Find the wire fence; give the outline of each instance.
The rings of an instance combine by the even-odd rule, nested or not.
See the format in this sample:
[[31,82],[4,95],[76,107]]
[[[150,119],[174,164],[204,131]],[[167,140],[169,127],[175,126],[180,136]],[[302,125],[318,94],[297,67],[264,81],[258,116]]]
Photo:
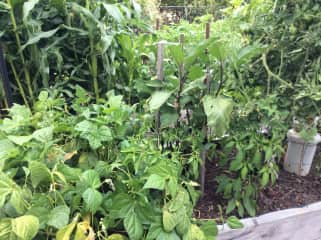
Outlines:
[[[175,22],[175,23],[182,19],[192,22],[195,18],[196,17],[201,16],[207,14],[217,15],[219,9],[214,8],[216,7],[211,6],[207,6],[203,5],[205,6],[160,6],[159,9],[163,19],[165,23]],[[220,16],[215,16],[218,17]]]

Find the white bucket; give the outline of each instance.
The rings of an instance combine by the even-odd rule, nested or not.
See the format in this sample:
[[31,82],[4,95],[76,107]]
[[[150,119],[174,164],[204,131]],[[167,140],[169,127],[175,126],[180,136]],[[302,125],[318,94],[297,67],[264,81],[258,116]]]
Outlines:
[[312,164],[316,149],[317,144],[321,142],[321,137],[318,133],[311,142],[307,142],[302,139],[297,132],[292,129],[287,132],[288,143],[288,147],[284,163],[284,169],[289,172],[294,173],[300,176],[304,176],[308,175]]

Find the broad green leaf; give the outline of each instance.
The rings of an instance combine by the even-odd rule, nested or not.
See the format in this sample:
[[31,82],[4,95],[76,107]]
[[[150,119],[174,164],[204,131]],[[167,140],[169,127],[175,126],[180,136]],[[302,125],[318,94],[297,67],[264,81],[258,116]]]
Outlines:
[[178,119],[178,115],[175,111],[175,113],[166,113],[168,112],[161,114],[160,118],[162,126],[163,127],[165,127],[174,126]]
[[203,232],[206,238],[206,240],[213,240],[217,236],[218,232],[217,224],[216,224],[215,220],[207,220],[203,222],[202,223],[200,227],[200,228]]
[[119,234],[113,234],[109,236],[108,236],[106,240],[128,240],[128,238],[123,235]]
[[0,208],[2,208],[5,202],[8,195],[12,193],[13,190],[9,182],[5,181],[5,179],[1,179],[0,182]]
[[33,132],[32,136],[34,139],[43,143],[47,143],[52,140],[53,136],[53,127],[49,126],[51,127],[47,127],[40,129],[39,129],[34,132]]
[[100,147],[102,146],[102,142],[107,141],[111,141],[113,138],[112,133],[110,128],[106,126],[98,126],[97,124],[87,120],[84,120],[76,125],[75,130],[81,132],[80,136],[85,139],[87,139],[91,148],[95,150]]
[[185,209],[184,211],[184,213],[181,217],[181,214],[178,219],[178,224],[177,222],[176,230],[179,235],[184,235],[188,230],[191,224],[191,222],[189,216],[188,217],[186,213],[185,214]]
[[225,98],[219,97],[215,97],[208,95],[203,98],[203,104],[205,113],[207,117],[207,122],[209,127],[213,129],[215,136],[219,137],[223,135],[228,129],[229,128],[230,116],[232,112],[233,108],[233,102],[230,100]]
[[99,175],[95,170],[88,170],[84,172],[83,172],[80,179],[81,179],[82,182],[86,183],[86,185],[94,189],[98,189],[96,188],[100,187],[101,183]]
[[6,160],[12,158],[16,157],[19,153],[19,148],[16,147],[12,142],[7,139],[2,139],[4,140],[0,140],[0,170],[2,170],[5,165]]
[[140,221],[140,220],[135,212],[132,209],[127,215],[124,220],[124,225],[127,232],[131,240],[141,240],[143,235],[143,226]]
[[174,213],[170,213],[167,209],[164,209],[163,212],[163,227],[166,232],[170,232],[173,231],[176,226],[178,222],[177,221],[176,215]]
[[228,218],[227,221],[228,226],[232,229],[236,229],[241,228],[243,227],[243,223],[242,222],[241,223],[239,219],[234,216],[232,216]]
[[0,219],[0,239],[4,239],[11,240],[12,227],[12,223],[11,219],[7,218],[2,218],[4,219]]
[[77,223],[75,222],[73,222],[68,225],[60,229],[56,234],[56,240],[71,240],[71,235],[75,228]]
[[83,198],[85,203],[86,203],[86,207],[90,212],[94,214],[98,210],[102,203],[103,199],[103,197],[101,193],[96,190],[92,188],[88,188],[82,195]]
[[181,45],[172,45],[168,46],[168,47],[170,51],[171,55],[173,58],[177,66],[179,66],[183,64],[184,60],[184,52]]
[[49,182],[51,178],[51,175],[49,170],[45,164],[40,162],[35,161],[31,161],[30,163],[29,161],[29,167],[31,178],[32,185],[35,189],[41,182]]
[[122,22],[120,21],[124,20],[124,16],[122,14],[120,10],[116,4],[111,4],[103,3],[103,6],[109,15],[113,17],[117,22]]
[[173,92],[167,91],[157,91],[153,93],[149,102],[149,107],[151,112],[153,112],[157,110],[168,100],[172,93]]
[[165,184],[165,179],[162,177],[156,174],[153,174],[149,176],[146,183],[145,184],[143,188],[146,189],[153,189],[164,190]]
[[32,138],[32,136],[31,135],[27,136],[16,136],[10,135],[6,137],[12,142],[20,146],[24,145],[24,144],[29,142]]
[[193,224],[191,224],[187,232],[184,236],[184,240],[206,240],[206,238],[203,232],[197,225]]
[[21,51],[23,51],[27,46],[32,45],[39,42],[42,39],[46,38],[50,38],[54,36],[60,28],[60,27],[55,28],[55,29],[44,32],[39,32],[35,34],[30,38],[28,40],[21,48]]
[[16,210],[19,214],[23,214],[24,213],[26,209],[25,202],[24,200],[22,191],[19,189],[13,191],[10,198],[10,202],[12,205]]
[[69,207],[62,205],[63,206],[58,206],[51,210],[49,215],[49,219],[47,223],[48,225],[57,228],[55,229],[60,229],[68,224],[69,220],[70,211]]
[[39,0],[29,0],[25,2],[24,1],[23,8],[23,21],[27,21],[26,20],[30,13],[34,8],[37,3],[38,5]]
[[177,235],[175,231],[174,231],[170,233],[168,233],[163,231],[157,236],[156,240],[165,240],[163,239],[170,240],[181,240],[181,238]]
[[20,238],[26,240],[33,240],[38,231],[39,225],[39,223],[38,218],[35,217],[30,215],[27,215],[12,219],[12,231]]
[[46,226],[48,219],[49,219],[48,208],[40,206],[32,206],[26,213],[26,215],[32,215],[38,218],[39,222],[39,227],[40,229],[44,229]]

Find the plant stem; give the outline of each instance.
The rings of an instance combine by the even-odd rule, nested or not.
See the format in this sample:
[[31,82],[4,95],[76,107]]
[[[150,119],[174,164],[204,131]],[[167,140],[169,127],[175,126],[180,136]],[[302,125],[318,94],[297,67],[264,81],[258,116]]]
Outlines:
[[9,59],[9,63],[13,74],[18,86],[19,91],[23,99],[25,105],[29,108],[30,108],[27,98],[20,79],[17,73],[14,65],[11,59]]
[[[267,64],[266,55],[267,54],[263,54],[262,57],[262,62],[265,69],[268,75],[268,76],[272,77],[276,79],[280,82],[286,85],[287,87],[292,88],[294,87],[289,83],[284,80],[277,75],[271,71]],[[268,84],[270,84],[269,81]]]
[[[99,99],[99,91],[97,75],[98,76],[97,62],[97,58],[95,54],[94,36],[92,31],[89,31],[89,35],[90,49],[91,60],[90,69],[92,77],[94,90],[96,101],[97,103]],[[90,0],[86,0],[86,7],[89,11],[90,9]]]
[[32,103],[34,103],[34,98],[33,91],[30,78],[30,74],[27,68],[21,45],[21,41],[18,33],[17,28],[16,20],[14,14],[14,9],[11,3],[11,0],[7,0],[8,4],[10,7],[10,15],[11,21],[13,25],[13,30],[15,35],[16,41],[18,48],[18,50],[23,67],[23,69],[28,90]]
[[224,74],[224,64],[222,59],[220,62],[220,82],[216,93],[216,97],[218,96],[221,89],[222,88],[224,79],[223,80]]

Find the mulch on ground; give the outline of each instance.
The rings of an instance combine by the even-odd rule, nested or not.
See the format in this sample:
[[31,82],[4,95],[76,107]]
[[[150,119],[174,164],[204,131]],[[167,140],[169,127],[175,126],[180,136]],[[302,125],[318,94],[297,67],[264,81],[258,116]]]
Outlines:
[[[304,206],[321,200],[321,176],[317,177],[312,174],[305,177],[301,177],[287,172],[282,169],[280,169],[278,181],[273,186],[269,186],[260,191],[257,203],[258,205],[258,215],[274,211]],[[206,164],[206,174],[205,193],[196,206],[194,212],[194,217],[204,219],[213,219],[220,220],[219,205],[221,206],[224,214],[225,214],[224,206],[227,206],[227,201],[221,195],[216,193],[217,185],[215,178],[220,175],[222,170],[218,168],[215,161],[208,161]]]

